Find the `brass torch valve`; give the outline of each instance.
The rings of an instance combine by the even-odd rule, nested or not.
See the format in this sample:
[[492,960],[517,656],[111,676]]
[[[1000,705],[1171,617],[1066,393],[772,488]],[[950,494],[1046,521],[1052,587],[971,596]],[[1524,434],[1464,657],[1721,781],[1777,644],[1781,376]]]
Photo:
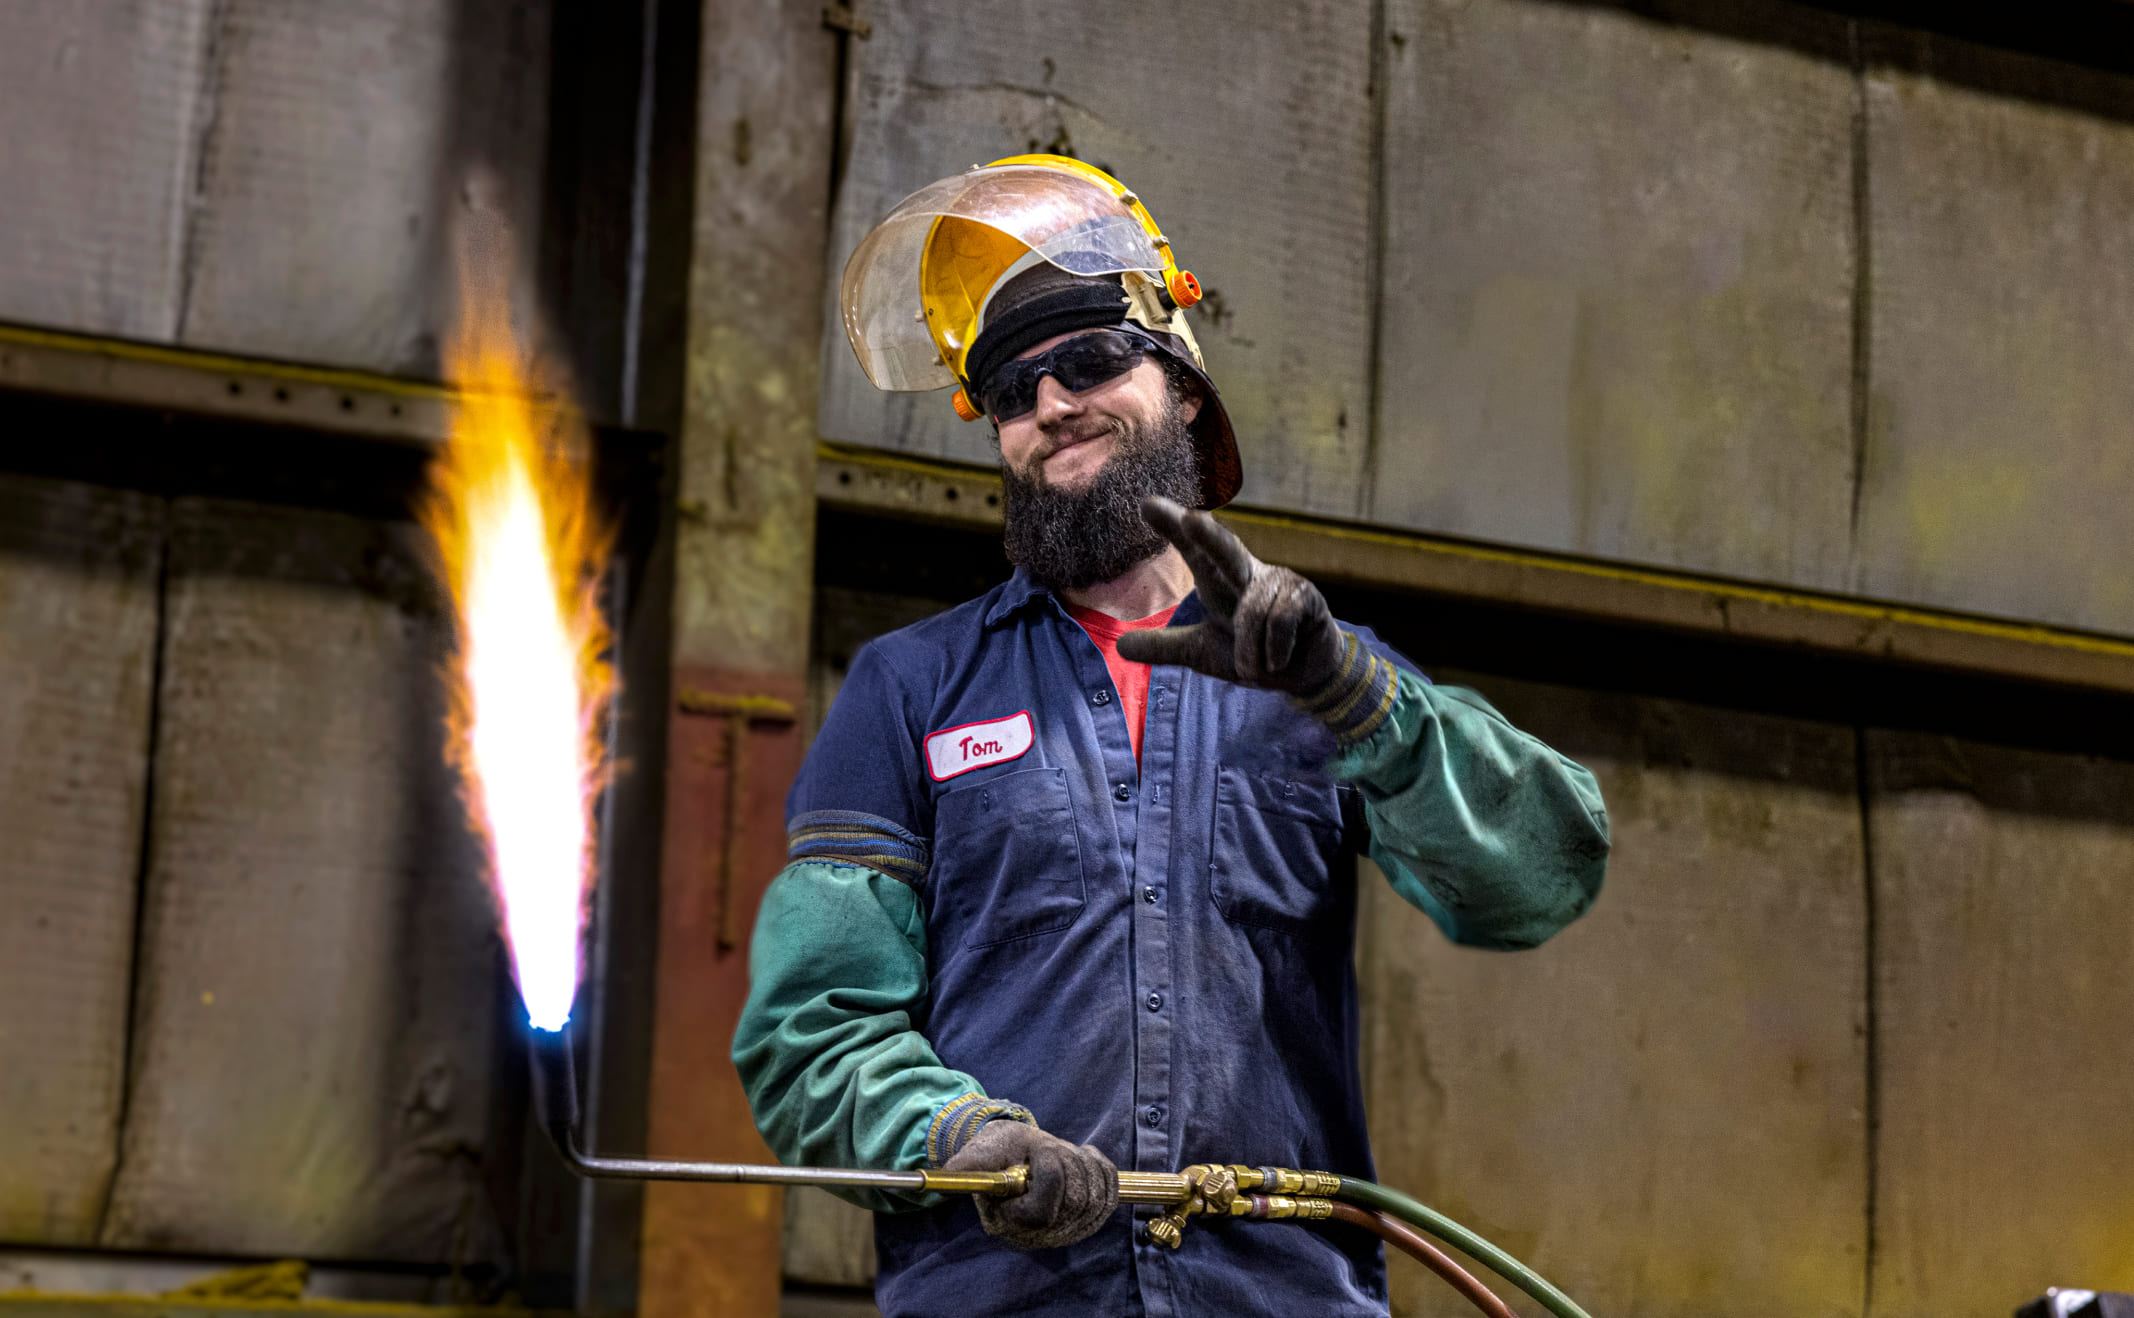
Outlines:
[[1174,1206],[1148,1224],[1149,1239],[1168,1248],[1179,1248],[1187,1221],[1200,1214],[1261,1219],[1297,1218],[1320,1221],[1332,1216],[1332,1195],[1339,1188],[1340,1178],[1335,1174],[1282,1168],[1203,1164],[1188,1167],[1171,1179],[1182,1197],[1165,1197]]
[[1241,1172],[1250,1170],[1257,1179],[1248,1183],[1248,1187],[1276,1194],[1299,1195],[1324,1198],[1334,1196],[1339,1191],[1341,1176],[1332,1173],[1268,1167],[1249,1169],[1236,1169]]

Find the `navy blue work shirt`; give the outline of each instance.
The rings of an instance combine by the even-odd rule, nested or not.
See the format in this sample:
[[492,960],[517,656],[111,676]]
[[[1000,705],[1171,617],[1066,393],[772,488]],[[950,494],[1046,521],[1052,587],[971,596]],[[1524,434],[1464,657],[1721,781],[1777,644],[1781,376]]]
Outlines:
[[[1199,1162],[1281,1165],[1372,1177],[1359,1074],[1359,1022],[1352,954],[1357,894],[1348,849],[1363,842],[1360,798],[1332,778],[1333,736],[1279,693],[1222,682],[1176,666],[1152,670],[1140,766],[1101,652],[1050,593],[1021,572],[977,600],[872,642],[860,652],[788,798],[789,828],[830,819],[879,831],[890,874],[914,885],[924,905],[931,998],[914,1023],[946,1065],[976,1076],[990,1096],[1026,1105],[1047,1132],[1101,1149],[1120,1169],[1169,1172]],[[877,1216],[878,1300],[888,1316],[986,1312],[1173,1315],[1290,1310],[1333,1315],[1386,1313],[1383,1254],[1376,1239],[1346,1225],[1194,1220],[1176,1252],[1149,1241],[1143,1224],[1160,1209],[1122,1207],[1099,1233],[1071,1247],[1020,1253],[985,1235],[970,1201],[959,1196],[929,1210]],[[1192,595],[1171,622],[1183,626],[1202,615]],[[1385,657],[1414,670],[1364,630],[1351,628]]]

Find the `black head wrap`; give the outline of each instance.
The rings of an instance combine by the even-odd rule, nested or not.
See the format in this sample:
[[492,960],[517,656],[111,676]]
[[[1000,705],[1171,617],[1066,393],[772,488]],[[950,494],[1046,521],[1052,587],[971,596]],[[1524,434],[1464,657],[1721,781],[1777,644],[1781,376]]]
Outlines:
[[1077,276],[1043,260],[1010,280],[993,294],[984,311],[984,324],[965,361],[969,379],[981,394],[992,372],[1047,338],[1080,330],[1120,326],[1126,322],[1129,305],[1121,278],[1116,274],[1094,277]]

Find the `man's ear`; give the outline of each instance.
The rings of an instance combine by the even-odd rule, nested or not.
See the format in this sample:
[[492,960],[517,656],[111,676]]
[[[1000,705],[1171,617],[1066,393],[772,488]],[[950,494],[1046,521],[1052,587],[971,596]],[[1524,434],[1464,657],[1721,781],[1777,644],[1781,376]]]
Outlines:
[[1199,381],[1181,370],[1175,374],[1166,371],[1167,379],[1177,397],[1179,409],[1186,423],[1191,424],[1197,417],[1205,401],[1205,390]]

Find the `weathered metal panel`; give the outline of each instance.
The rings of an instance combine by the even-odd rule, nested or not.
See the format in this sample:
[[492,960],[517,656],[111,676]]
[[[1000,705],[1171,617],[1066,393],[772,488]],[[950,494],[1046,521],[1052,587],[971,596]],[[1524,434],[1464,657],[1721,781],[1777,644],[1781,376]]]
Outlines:
[[9,200],[0,210],[0,319],[164,341],[174,333],[180,301],[183,221],[193,180],[194,145],[199,128],[210,0],[15,0],[6,7],[0,59],[0,172]]
[[0,1102],[0,1239],[27,1244],[91,1244],[116,1156],[148,752],[162,504],[149,497],[54,482],[0,476],[0,840]]
[[[1356,514],[1368,424],[1371,20],[1368,0],[1243,5],[1206,0],[1159,6],[1116,0],[1062,7],[1028,0],[973,5],[929,0],[870,12],[872,37],[851,44],[851,147],[832,226],[830,288],[864,232],[909,191],[978,162],[1037,150],[1071,154],[1112,171],[1139,192],[1210,292],[1193,322],[1244,449],[1245,501],[1340,515]],[[947,394],[882,395],[867,384],[832,314],[825,329],[822,434],[833,439],[977,461],[993,461],[990,425],[956,421]],[[746,138],[706,142],[711,152],[744,146]]]
[[[1510,955],[1451,947],[1365,863],[1359,967],[1364,989],[1366,1090],[1381,1180],[1415,1193],[1534,1265],[1595,1313],[1781,1315],[1859,1313],[1865,1255],[1865,885],[1853,733],[1844,728],[1664,701],[1473,678],[1512,720],[1594,769],[1606,794],[1614,846],[1606,888],[1591,913],[1538,950]],[[1456,1314],[1465,1303],[1425,1272],[1394,1266],[1395,1313]]]
[[529,264],[539,215],[548,12],[532,0],[360,0],[323,6],[301,0],[230,0],[217,8],[209,84],[213,119],[202,140],[197,206],[187,240],[187,297],[178,337],[190,345],[400,373],[431,374],[449,305],[448,221],[477,162],[495,175]]
[[[1384,318],[1378,372],[1380,423],[1368,518],[1385,524],[1819,588],[1844,586],[1851,492],[1852,80],[1844,65],[1803,52],[1649,21],[1616,8],[1519,0],[1390,0],[1384,169]],[[1842,20],[1801,15],[1791,39],[1842,48]]]
[[130,1099],[105,1246],[214,1254],[442,1261],[493,1248],[481,1187],[501,977],[492,909],[442,751],[442,625],[408,528],[323,513],[189,499],[174,504]]
[[1876,901],[1878,1131],[1873,1313],[1888,1318],[2008,1311],[2051,1285],[2134,1291],[2134,1147],[2127,1139],[2128,1093],[2134,1090],[2134,979],[2128,975],[2128,932],[2134,918],[2134,765],[1905,734],[1870,734],[1871,838]]
[[1859,589],[1886,597],[2120,632],[2134,629],[2134,579],[2124,569],[2134,543],[2126,508],[2134,486],[2134,449],[2125,441],[2134,397],[2125,351],[2134,331],[2134,84],[2078,69],[1974,52],[1973,59],[2017,92],[2026,81],[2120,105],[2113,119],[2021,95],[1996,95],[1883,65],[1871,69],[1866,83],[1873,255],[1871,420],[1861,503]]

